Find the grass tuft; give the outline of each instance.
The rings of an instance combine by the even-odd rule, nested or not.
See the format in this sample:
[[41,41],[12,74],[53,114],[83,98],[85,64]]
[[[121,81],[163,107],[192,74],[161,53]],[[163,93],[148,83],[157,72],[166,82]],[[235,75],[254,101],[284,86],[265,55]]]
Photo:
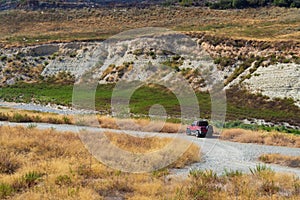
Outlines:
[[13,187],[11,185],[4,183],[0,183],[0,198],[3,199],[11,195],[14,191]]
[[18,168],[20,167],[20,163],[18,161],[16,157],[13,153],[9,153],[6,151],[0,151],[0,174],[11,174],[15,173]]
[[300,156],[290,156],[278,154],[264,154],[259,157],[260,162],[261,161],[267,163],[272,163],[281,165],[290,167],[299,168],[300,168]]
[[272,172],[271,168],[266,166],[266,165],[257,164],[255,168],[249,168],[249,169],[251,173],[251,174],[256,175],[262,174],[261,173],[266,171],[271,172]]
[[268,145],[283,146],[294,147],[299,148],[300,146],[300,138],[299,136],[290,134],[277,132],[273,131],[274,132],[256,131],[240,129],[227,129],[222,132],[220,139],[225,140],[233,141],[234,142],[251,143],[255,143]]

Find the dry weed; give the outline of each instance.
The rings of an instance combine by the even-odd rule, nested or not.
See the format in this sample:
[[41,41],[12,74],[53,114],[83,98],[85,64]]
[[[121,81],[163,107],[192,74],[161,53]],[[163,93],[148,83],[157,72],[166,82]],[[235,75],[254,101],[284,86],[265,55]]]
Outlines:
[[272,163],[281,165],[286,166],[298,168],[300,168],[300,156],[290,156],[278,154],[264,154],[259,157],[259,159],[263,162],[268,163]]
[[300,137],[295,135],[284,133],[277,132],[255,131],[240,129],[228,129],[223,131],[220,137],[223,140],[227,140],[235,142],[250,143],[254,143],[270,145],[281,146],[295,147],[298,148],[300,147]]
[[[166,189],[164,178],[151,175],[152,174],[130,174],[111,169],[105,166],[92,157],[81,142],[79,138],[76,134],[66,132],[62,133],[52,129],[46,130],[41,130],[34,128],[0,126],[1,166],[4,170],[0,172],[0,198],[27,199],[39,199],[43,198],[54,199],[100,199],[105,197],[110,198],[136,198],[162,198],[166,196],[173,196],[177,186],[178,182],[172,183]],[[144,142],[143,139],[111,133],[106,134],[119,145],[129,150],[135,151],[144,152],[149,148],[153,150],[159,148],[169,142],[168,139],[160,138],[147,138]],[[198,155],[193,149],[186,152],[180,163],[183,167],[184,163],[189,164]]]

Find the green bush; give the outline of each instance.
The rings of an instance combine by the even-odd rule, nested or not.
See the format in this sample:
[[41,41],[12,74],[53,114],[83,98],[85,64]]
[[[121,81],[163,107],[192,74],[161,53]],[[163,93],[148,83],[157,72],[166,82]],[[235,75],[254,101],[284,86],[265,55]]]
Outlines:
[[0,61],[2,61],[2,62],[8,59],[7,58],[7,57],[8,56],[4,55],[0,57]]
[[243,8],[248,7],[248,3],[247,0],[232,0],[232,7],[235,8]]
[[241,121],[237,120],[235,121],[229,121],[224,124],[224,128],[240,128],[250,130],[262,130],[270,132],[271,131],[277,131],[285,133],[289,133],[293,134],[300,135],[300,130],[296,129],[292,129],[288,128],[285,126],[272,126],[274,127],[264,125],[250,124],[245,124]]
[[71,120],[66,116],[64,116],[63,119],[64,123],[67,124],[71,124]]
[[236,61],[232,58],[226,57],[219,57],[215,59],[214,62],[215,64],[219,64],[221,67],[221,69],[224,69],[225,67],[232,66],[235,62]]
[[241,176],[244,174],[240,171],[238,170],[230,170],[224,169],[224,176],[228,177],[232,177]]
[[0,199],[3,199],[11,195],[14,191],[13,187],[11,185],[4,183],[0,183]]
[[179,4],[182,6],[191,6],[193,4],[194,0],[179,0]]
[[249,168],[249,169],[251,173],[251,174],[255,175],[259,175],[263,172],[265,171],[272,172],[272,170],[269,166],[268,168],[265,164],[260,165],[262,164],[257,164],[255,168]]
[[26,173],[22,178],[21,182],[25,185],[24,186],[28,188],[33,186],[37,184],[40,180],[43,175],[44,174],[35,171],[31,171],[31,172]]

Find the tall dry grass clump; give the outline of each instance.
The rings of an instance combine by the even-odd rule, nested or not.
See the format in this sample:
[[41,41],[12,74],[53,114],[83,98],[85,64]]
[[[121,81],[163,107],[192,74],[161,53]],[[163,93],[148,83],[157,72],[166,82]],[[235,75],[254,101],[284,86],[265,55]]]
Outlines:
[[168,167],[175,168],[182,168],[193,163],[198,162],[201,160],[201,153],[200,148],[196,145],[192,143],[188,148],[186,152],[184,152],[182,156],[175,162]]
[[136,131],[155,132],[172,133],[176,133],[180,132],[181,133],[185,131],[185,127],[180,124],[175,123],[165,122],[156,121],[153,123],[148,119],[118,119],[110,117],[104,116],[99,116],[98,119],[100,126],[100,127],[105,128],[115,129],[132,130]]
[[16,109],[4,108],[0,108],[0,121],[21,122],[34,122],[38,123],[39,122],[43,123],[62,124],[74,124],[74,119],[72,115],[64,115],[52,113],[45,113],[34,111],[29,111]]
[[150,124],[150,120],[146,119],[117,119],[112,117],[104,116],[97,116],[99,124],[95,120],[95,116],[91,115],[86,115],[75,118],[73,115],[65,115],[50,113],[45,113],[33,111],[20,110],[16,109],[0,108],[0,121],[20,122],[35,123],[40,123],[63,124],[71,124],[83,126],[100,126],[101,128],[129,130],[151,132],[174,133],[183,133],[186,127],[179,124],[167,122],[154,121],[156,122]]
[[262,166],[258,166],[252,170],[251,168],[252,174],[244,174],[238,171],[225,171],[224,176],[218,176],[213,171],[209,170],[206,171],[196,170],[191,171],[189,175],[189,179],[186,183],[186,187],[182,187],[180,191],[177,194],[177,199],[195,199],[208,200],[215,199],[219,200],[228,199],[299,199],[300,191],[300,182],[299,178],[289,174],[276,173],[268,168]]
[[281,165],[290,167],[299,168],[300,168],[300,156],[291,156],[279,154],[264,154],[259,157],[260,162],[261,161],[267,163],[272,163]]
[[136,137],[126,134],[117,134],[110,132],[105,132],[106,138],[107,136],[110,141],[110,142],[119,147],[127,151],[129,151],[135,153],[145,153],[158,150],[169,144],[169,143],[173,140],[169,138],[149,137],[144,138]]
[[273,132],[260,131],[256,131],[240,129],[227,129],[222,132],[220,139],[225,140],[236,142],[247,143],[255,143],[268,145],[283,146],[293,147],[300,148],[300,137],[292,134],[282,133],[273,131]]
[[[117,134],[109,132],[106,132],[105,134],[113,144],[124,150],[129,151],[135,153],[146,153],[160,150],[161,149],[170,144],[175,139],[168,138],[150,137],[142,138],[136,137],[126,134]],[[187,165],[189,165],[193,163],[198,162],[201,160],[201,154],[199,146],[193,143],[190,143],[186,151],[173,163],[169,166],[167,167],[174,168],[182,168]],[[174,155],[170,155],[171,158]]]

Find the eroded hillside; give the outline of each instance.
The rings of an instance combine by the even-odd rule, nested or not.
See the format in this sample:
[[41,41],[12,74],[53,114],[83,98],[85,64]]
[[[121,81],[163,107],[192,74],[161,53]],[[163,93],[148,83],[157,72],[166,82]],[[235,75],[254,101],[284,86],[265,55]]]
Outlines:
[[[132,44],[122,58],[105,66],[96,68],[95,64],[97,59],[97,49],[101,47],[102,42],[73,42],[69,43],[57,43],[24,47],[14,47],[0,50],[1,82],[2,85],[11,85],[19,81],[32,82],[37,82],[47,79],[57,79],[57,81],[71,81],[88,72],[96,75],[101,84],[114,83],[123,79],[131,81],[136,79],[143,80],[148,72],[142,66],[149,68],[149,65],[157,66],[162,65],[172,68],[172,73],[179,73],[191,84],[194,89],[205,91],[209,88],[204,79],[205,71],[198,72],[192,61],[182,55],[178,55],[173,52],[167,52],[162,49],[140,48]],[[234,39],[214,37],[210,35],[188,32],[187,34],[200,44],[202,48],[211,55],[211,60],[207,64],[214,64],[221,72],[224,79],[224,87],[229,88],[235,86],[244,87],[255,93],[261,93],[272,98],[292,98],[299,104],[299,88],[300,46],[298,42],[276,42]],[[143,64],[147,62],[147,66]]]

